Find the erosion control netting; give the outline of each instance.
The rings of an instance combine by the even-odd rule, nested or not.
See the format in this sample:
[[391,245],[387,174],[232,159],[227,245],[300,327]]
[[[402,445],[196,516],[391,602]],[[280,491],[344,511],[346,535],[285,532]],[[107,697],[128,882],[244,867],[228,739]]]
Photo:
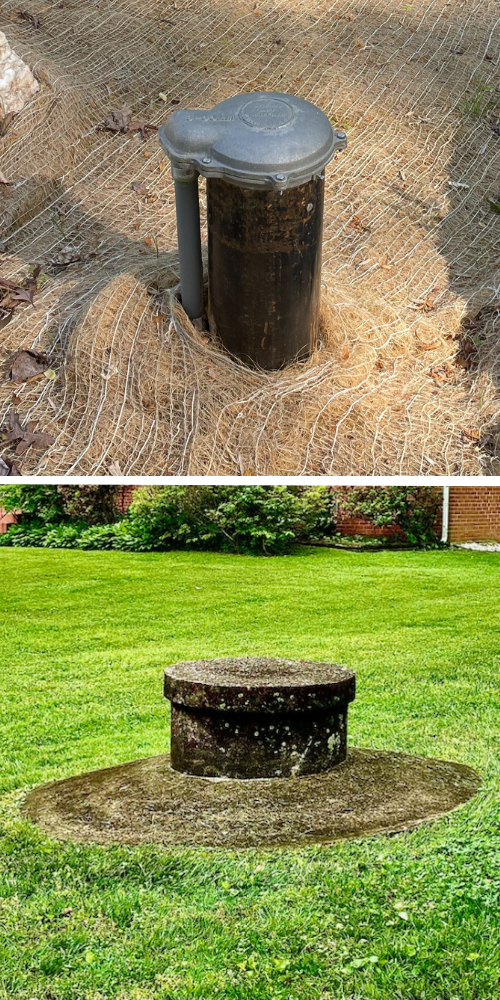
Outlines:
[[[499,386],[500,110],[500,11],[497,0],[324,2],[288,0],[63,0],[28,3],[41,24],[19,16],[19,0],[7,0],[0,25],[14,49],[31,66],[42,85],[38,94],[11,122],[1,142],[0,168],[11,186],[0,185],[3,252],[0,258],[0,276],[20,281],[38,263],[45,278],[32,306],[19,306],[2,332],[5,359],[22,346],[48,352],[55,379],[42,375],[26,383],[1,382],[1,422],[15,408],[23,425],[32,420],[55,442],[15,460],[24,474],[478,474],[498,471]],[[190,324],[179,304],[173,183],[154,131],[145,142],[139,132],[114,133],[96,128],[111,112],[130,107],[134,119],[158,125],[176,108],[206,108],[234,94],[255,90],[284,90],[315,102],[348,134],[349,148],[327,168],[323,274],[322,347],[308,362],[274,374],[246,370]]]

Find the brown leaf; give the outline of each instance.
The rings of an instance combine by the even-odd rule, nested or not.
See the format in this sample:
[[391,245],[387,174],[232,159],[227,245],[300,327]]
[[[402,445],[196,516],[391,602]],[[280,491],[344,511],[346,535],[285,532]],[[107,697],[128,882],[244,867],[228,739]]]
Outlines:
[[478,429],[463,429],[463,433],[465,437],[474,442],[478,442],[480,437],[480,433]]
[[[0,302],[0,307],[4,309],[11,310],[15,308],[18,303],[25,302],[34,305],[33,297],[38,288],[37,279],[42,268],[38,264],[34,269],[33,274],[25,278],[21,284],[17,284],[9,279],[0,278],[0,288],[6,289],[8,293]],[[7,320],[1,324],[6,325]]]
[[25,454],[28,450],[30,446],[30,442],[26,439],[22,438],[17,445],[15,450],[15,454],[19,456]]
[[15,115],[15,112],[8,112],[0,121],[0,137],[4,137],[7,134],[8,128],[11,122]]
[[125,105],[121,111],[112,111],[104,120],[103,127],[108,130],[127,133],[132,117],[132,111],[127,107]]
[[24,432],[19,421],[18,414],[14,411],[10,411],[9,415],[8,424],[10,430],[4,440],[4,443],[8,443],[19,440],[23,437]]
[[18,414],[11,412],[9,420],[12,430],[7,436],[4,441],[5,444],[18,441],[15,453],[19,455],[25,454],[31,446],[44,449],[53,444],[55,439],[50,435],[41,432],[37,432],[33,429],[37,426],[37,421],[29,423],[26,428],[22,428],[20,424]]
[[410,304],[409,308],[420,311],[428,312],[435,308],[433,297],[429,297],[428,299],[419,300],[415,300]]
[[10,297],[12,302],[21,302],[25,301],[34,306],[33,295],[33,290],[29,289],[23,289],[19,288]]
[[155,131],[158,127],[153,125],[136,120],[132,120],[132,111],[125,105],[121,111],[112,111],[104,120],[100,128],[115,132],[127,133],[133,131],[140,131],[144,140],[148,139],[147,130],[149,129]]
[[0,316],[0,330],[4,328],[11,320],[13,316],[13,312],[12,310],[7,312],[2,316]]
[[42,374],[48,367],[49,363],[49,359],[46,354],[27,349],[22,349],[17,352],[7,365],[7,376],[8,380],[16,382],[23,382],[29,379]]
[[137,194],[142,197],[148,198],[150,195],[150,191],[141,181],[136,181],[131,184],[131,189]]
[[22,475],[19,469],[13,461],[6,456],[0,458],[0,477],[18,477]]
[[153,245],[153,241],[150,237],[146,237],[143,241],[145,246],[150,247],[154,246]]
[[33,273],[25,278],[22,285],[23,288],[30,291],[34,293],[38,290],[38,278],[41,272],[41,265],[36,265],[33,270]]
[[17,15],[26,20],[29,20],[34,28],[38,29],[41,25],[40,19],[35,15],[27,11],[19,11]]
[[217,373],[212,367],[208,368],[208,375],[213,379],[217,379]]
[[371,231],[369,227],[365,225],[357,215],[354,215],[350,220],[349,224],[359,232],[369,232]]
[[438,385],[442,383],[445,383],[449,381],[448,377],[445,373],[441,371],[431,370],[430,375]]
[[0,278],[0,287],[10,290],[15,291],[19,286],[14,282],[9,279]]
[[159,326],[160,326],[164,318],[164,314],[163,313],[159,313],[154,316],[154,322]]
[[147,124],[141,121],[131,121],[128,127],[128,131],[140,131],[143,139],[145,142],[148,138],[147,129],[155,131],[158,129],[158,126]]
[[421,350],[427,351],[430,350],[434,350],[440,346],[440,340],[435,341],[430,343],[425,343],[421,342],[416,345]]

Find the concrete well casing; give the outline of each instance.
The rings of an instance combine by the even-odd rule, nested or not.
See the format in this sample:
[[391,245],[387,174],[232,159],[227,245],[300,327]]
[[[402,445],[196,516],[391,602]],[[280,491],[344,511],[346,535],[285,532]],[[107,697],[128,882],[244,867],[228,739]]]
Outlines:
[[172,703],[171,732],[171,762],[173,769],[184,773],[207,777],[252,778],[290,777],[328,771],[345,759],[347,746],[347,709],[355,694],[355,677],[353,672],[337,665],[302,661],[250,657],[235,659],[192,661],[176,664],[165,671],[164,694]]

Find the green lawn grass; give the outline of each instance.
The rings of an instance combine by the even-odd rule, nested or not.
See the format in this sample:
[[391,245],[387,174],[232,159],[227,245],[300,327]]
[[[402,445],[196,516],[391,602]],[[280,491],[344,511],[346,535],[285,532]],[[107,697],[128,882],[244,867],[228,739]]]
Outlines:
[[[500,996],[500,620],[499,601],[500,555],[468,551],[353,553],[309,548],[294,556],[272,559],[193,553],[142,554],[4,549],[0,554],[4,604],[1,639],[0,1000],[234,1000],[497,1000]],[[162,668],[177,659],[231,654],[262,654],[330,659],[356,669],[358,697],[350,709],[350,743],[464,761],[479,770],[485,782],[479,796],[459,811],[410,834],[292,850],[234,852],[86,846],[53,841],[17,816],[21,793],[36,783],[164,751],[168,748],[168,707],[162,696]]]

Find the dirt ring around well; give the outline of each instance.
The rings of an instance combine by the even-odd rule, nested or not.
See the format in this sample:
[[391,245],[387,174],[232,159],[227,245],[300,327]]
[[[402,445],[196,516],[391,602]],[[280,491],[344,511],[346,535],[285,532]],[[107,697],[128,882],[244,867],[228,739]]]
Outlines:
[[329,772],[289,779],[215,779],[189,776],[173,771],[168,754],[142,759],[39,786],[28,792],[22,807],[23,814],[54,838],[83,842],[135,844],[157,843],[166,847],[183,846],[229,848],[293,846],[409,830],[461,806],[477,793],[481,783],[478,773],[464,764],[384,751],[354,748],[349,750],[346,761]]

